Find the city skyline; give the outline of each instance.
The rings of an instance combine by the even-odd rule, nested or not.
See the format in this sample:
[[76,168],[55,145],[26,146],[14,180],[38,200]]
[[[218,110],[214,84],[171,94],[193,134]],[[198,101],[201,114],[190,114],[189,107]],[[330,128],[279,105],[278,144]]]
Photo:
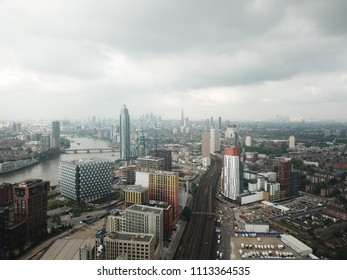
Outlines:
[[339,0],[318,2],[313,0],[284,2],[270,0],[236,1],[180,1],[163,2],[157,0],[100,2],[95,0],[85,1],[62,1],[51,3],[40,0],[30,3],[20,0],[2,0],[0,4],[1,43],[0,48],[0,91],[2,119],[84,119],[93,115],[109,117],[116,117],[120,106],[126,103],[135,118],[153,110],[164,119],[179,119],[182,108],[189,119],[204,119],[214,116],[224,119],[253,120],[271,119],[278,115],[299,119],[312,119],[346,120],[344,109],[347,104],[347,72],[345,68],[347,57],[346,43],[347,39],[347,2]]

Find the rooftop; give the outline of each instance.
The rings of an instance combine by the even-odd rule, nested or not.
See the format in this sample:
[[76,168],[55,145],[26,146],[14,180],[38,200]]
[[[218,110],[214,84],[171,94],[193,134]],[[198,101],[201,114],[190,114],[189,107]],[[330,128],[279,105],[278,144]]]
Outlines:
[[91,250],[95,245],[95,239],[89,238],[91,239],[77,238],[63,238],[55,241],[39,260],[79,260],[79,248],[85,248]]
[[134,191],[143,192],[148,191],[148,188],[144,187],[141,185],[128,185],[123,189],[125,190]]
[[145,242],[149,242],[154,238],[154,234],[146,234],[140,233],[142,234],[137,233],[123,232],[112,232],[114,233],[110,233],[106,238],[107,241],[107,238],[112,239],[125,240],[130,241]]
[[93,157],[95,158],[84,158],[75,160],[65,161],[61,161],[61,162],[73,164],[77,166],[85,164],[95,163],[100,162],[110,162],[110,161],[106,159],[99,158]]
[[125,210],[128,211],[133,211],[150,212],[156,214],[160,214],[162,210],[163,209],[160,209],[153,207],[142,205],[135,204],[133,205],[132,205]]

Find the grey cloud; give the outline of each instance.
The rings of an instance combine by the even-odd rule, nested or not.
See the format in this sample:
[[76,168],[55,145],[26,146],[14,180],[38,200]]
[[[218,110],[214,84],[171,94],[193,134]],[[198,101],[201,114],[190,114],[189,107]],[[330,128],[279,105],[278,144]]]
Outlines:
[[[69,98],[69,105],[60,104],[61,112],[57,109],[54,114],[87,114],[91,111],[113,114],[123,104],[133,103],[134,112],[140,114],[141,110],[158,109],[147,100],[165,95],[174,97],[166,101],[170,106],[164,113],[172,112],[178,107],[187,106],[197,116],[207,111],[205,98],[198,99],[192,104],[191,92],[208,92],[222,88],[228,88],[219,95],[228,94],[229,90],[234,94],[247,95],[243,100],[276,100],[276,105],[300,103],[300,92],[303,100],[310,99],[310,93],[302,89],[312,86],[312,77],[317,77],[327,83],[317,87],[329,94],[322,94],[316,99],[327,103],[331,100],[342,100],[346,89],[342,86],[344,78],[340,77],[331,83],[330,78],[339,73],[345,74],[346,56],[346,5],[344,0],[320,1],[279,1],[273,0],[233,1],[191,0],[164,1],[158,0],[98,1],[94,0],[74,1],[33,1],[8,0],[0,2],[0,97],[10,94],[18,96],[26,94],[27,103]],[[276,99],[267,84],[272,82],[280,93],[282,83],[286,86],[285,93],[294,92],[291,99],[277,94]],[[192,108],[197,104],[203,107],[199,113]],[[267,108],[274,103],[263,102],[262,108]],[[8,104],[17,104],[8,96]],[[262,110],[252,110],[260,115]],[[261,98],[255,95],[261,91]]]

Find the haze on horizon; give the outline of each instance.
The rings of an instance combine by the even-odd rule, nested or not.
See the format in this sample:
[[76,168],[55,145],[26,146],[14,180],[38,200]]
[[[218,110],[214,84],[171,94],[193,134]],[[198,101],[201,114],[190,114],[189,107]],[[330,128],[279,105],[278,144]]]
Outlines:
[[127,105],[131,116],[136,117],[151,111],[165,119],[180,119],[181,108],[190,119],[203,119],[220,116],[224,119],[270,119],[277,115],[308,119],[327,119],[346,120],[347,96],[347,2],[343,0],[318,1],[314,0],[292,1],[264,0],[236,1],[189,0],[163,1],[159,0],[127,1],[66,0],[46,1],[0,0],[0,119],[40,119],[87,118],[93,116],[118,117],[123,104]]

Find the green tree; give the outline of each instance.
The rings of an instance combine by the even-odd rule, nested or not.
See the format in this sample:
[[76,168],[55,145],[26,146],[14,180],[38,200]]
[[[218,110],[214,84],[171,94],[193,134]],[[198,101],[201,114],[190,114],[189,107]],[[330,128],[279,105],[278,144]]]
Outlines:
[[186,208],[185,206],[181,214],[182,219],[187,220],[187,221],[191,219],[192,211],[190,208],[186,206]]
[[330,197],[335,197],[341,194],[341,190],[337,188],[334,188],[330,195]]

